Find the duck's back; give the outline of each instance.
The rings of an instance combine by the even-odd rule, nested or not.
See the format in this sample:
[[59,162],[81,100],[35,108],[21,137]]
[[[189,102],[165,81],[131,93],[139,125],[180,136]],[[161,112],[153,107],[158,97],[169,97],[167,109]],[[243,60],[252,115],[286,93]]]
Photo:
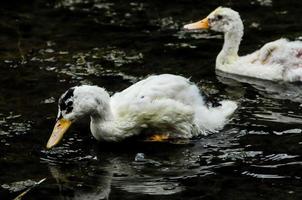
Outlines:
[[138,103],[150,102],[155,100],[164,99],[170,99],[178,102],[183,104],[192,106],[200,104],[205,104],[199,90],[196,85],[191,82],[187,79],[183,77],[175,75],[167,74],[163,74],[161,75],[157,75],[151,76],[134,84],[126,89],[118,93],[114,94],[111,98],[112,106],[114,107],[118,107],[122,105],[128,104],[132,105]]
[[280,64],[286,66],[292,66],[301,64],[302,54],[302,42],[300,41],[289,41],[285,39],[281,39],[265,44],[259,51],[259,61],[263,64]]
[[282,73],[281,71],[282,80],[287,81],[302,81],[302,41],[289,41],[285,39],[281,39],[265,44],[259,51],[259,64],[262,64],[264,67],[268,66],[272,68],[272,70],[280,65],[282,68]]
[[205,104],[203,96],[196,85],[192,83],[186,78],[179,76],[167,74],[162,74],[164,75],[151,76],[133,85],[119,93],[117,93],[111,97],[111,108],[115,119],[120,122],[119,126],[123,127],[123,129],[132,130],[141,130],[141,128],[154,128],[174,135],[173,137],[189,138],[195,135],[204,134],[206,130],[213,130],[222,128],[227,121],[230,115],[234,112],[237,107],[236,103],[231,101],[223,101],[219,102],[220,106],[216,107],[209,106]]
[[289,41],[285,39],[280,39],[275,41],[267,43],[261,48],[257,51],[251,54],[244,56],[240,57],[237,61],[231,64],[223,66],[218,66],[217,69],[225,72],[245,76],[263,79],[267,80],[280,81],[302,81],[302,41]]
[[200,130],[193,130],[195,125],[194,119],[196,114],[194,109],[199,105],[204,105],[203,97],[201,95],[197,86],[184,77],[167,74],[162,74],[164,75],[151,76],[143,80],[116,94],[111,97],[111,109],[114,116],[119,122],[119,126],[127,127],[127,129],[135,130],[139,130],[147,128],[152,128],[164,131],[167,133],[171,132],[175,137],[189,138],[192,137],[193,131],[196,135]]

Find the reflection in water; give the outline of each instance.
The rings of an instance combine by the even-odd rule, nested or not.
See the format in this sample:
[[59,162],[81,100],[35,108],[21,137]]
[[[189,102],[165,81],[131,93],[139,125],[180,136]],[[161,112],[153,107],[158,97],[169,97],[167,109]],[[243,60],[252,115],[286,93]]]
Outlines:
[[[43,157],[47,157],[43,161],[48,165],[51,175],[56,181],[57,192],[53,194],[53,199],[108,199],[112,193],[121,192],[129,197],[139,195],[180,195],[191,190],[191,184],[187,186],[187,181],[197,178],[203,180],[203,177],[210,177],[219,174],[228,173],[228,168],[235,168],[234,176],[252,177],[252,178],[273,180],[276,179],[290,179],[292,172],[299,179],[300,175],[296,173],[302,163],[296,161],[300,159],[298,155],[282,153],[264,154],[266,144],[256,139],[249,139],[250,143],[247,145],[241,144],[240,138],[250,135],[240,132],[236,129],[230,129],[220,133],[214,134],[200,140],[196,140],[193,144],[182,146],[177,145],[171,146],[167,144],[151,144],[131,143],[132,148],[128,154],[120,151],[116,152],[110,152],[117,147],[114,145],[110,148],[104,144],[105,151],[99,148],[98,144],[87,152],[80,148],[78,152],[74,153],[69,150],[77,143],[67,143],[64,148],[56,148],[52,151],[45,151]],[[130,145],[121,143],[119,148],[124,148]],[[291,173],[286,172],[287,167],[292,169]],[[134,153],[144,150],[144,157],[142,153]],[[83,158],[78,155],[90,155]],[[43,192],[43,188],[36,192]],[[98,156],[91,156],[96,153]],[[206,185],[202,187],[212,187]]]
[[95,165],[74,166],[62,165],[61,166],[50,164],[49,167],[52,177],[56,180],[61,199],[69,199],[68,196],[72,199],[108,199],[111,191],[111,186],[132,193],[137,193],[155,195],[164,195],[176,193],[182,190],[177,182],[173,181],[165,181],[149,177],[144,175],[138,176],[137,172],[138,168],[143,169],[142,163],[137,166],[134,162],[132,165],[122,163],[117,159],[115,159],[109,163],[99,163],[99,166]]
[[[60,191],[60,195],[65,197],[67,193],[63,190],[69,190],[72,194],[71,199],[108,199],[112,186],[116,189],[123,190],[130,193],[135,193],[155,195],[165,195],[177,193],[183,190],[182,188],[176,180],[172,180],[164,179],[162,173],[169,173],[170,163],[169,161],[162,163],[149,159],[137,161],[133,158],[133,161],[126,159],[122,156],[115,157],[114,159],[110,158],[110,161],[100,161],[94,161],[93,163],[78,165],[67,165],[55,163],[56,155],[52,155],[51,159],[49,155],[47,160],[51,174],[56,181]],[[79,159],[78,156],[72,159]]]
[[[235,140],[236,131],[230,129],[230,133],[219,134],[215,134],[201,141],[197,140],[194,143],[181,145],[177,144],[140,142],[132,143],[132,153],[128,154],[121,152],[107,154],[97,147],[89,150],[90,154],[84,158],[78,156],[87,154],[84,149],[77,147],[77,151],[71,150],[77,143],[64,143],[64,147],[57,147],[50,151],[43,151],[42,160],[48,164],[52,177],[56,180],[60,193],[61,199],[79,199],[83,198],[88,199],[106,199],[110,195],[110,191],[115,190],[124,191],[129,195],[133,194],[150,195],[171,195],[183,192],[187,188],[181,183],[185,180],[191,177],[201,177],[215,174],[215,169],[231,165],[237,160],[245,159],[247,155],[252,156],[257,154],[252,152],[244,154],[241,153],[242,149],[235,149],[223,152],[218,148],[230,148]],[[111,149],[115,149],[118,145],[121,148],[127,147],[130,143],[112,144]],[[146,153],[133,153],[141,150]],[[211,156],[214,151],[217,156]],[[96,157],[90,153],[99,155]]]
[[232,86],[240,86],[240,83],[248,83],[262,94],[269,97],[279,99],[287,99],[296,102],[302,103],[302,94],[301,85],[300,83],[278,82],[269,81],[258,79],[240,76],[238,75],[225,73],[220,71],[217,71],[218,79],[223,83]]
[[[79,166],[79,168],[72,168],[69,166],[64,166],[49,165],[49,169],[52,176],[56,181],[56,185],[58,186],[59,194],[59,199],[71,199],[80,200],[85,199],[89,200],[102,199],[109,199],[110,191],[111,189],[112,173],[108,172],[107,171],[101,174],[97,174],[92,170],[88,168],[84,168]],[[77,173],[80,172],[80,174]]]
[[[105,170],[101,175],[97,174],[93,174],[89,168],[89,173],[81,176],[82,181],[75,181],[66,177],[69,175],[56,168],[50,166],[50,170],[54,178],[58,181],[61,191],[67,188],[75,192],[74,196],[77,197],[74,199],[104,199],[108,198],[110,193],[110,189],[112,186],[131,193],[140,193],[144,194],[157,195],[172,194],[181,191],[181,188],[179,188],[177,183],[167,181],[153,180],[149,178],[145,177],[138,178],[135,174],[132,178],[133,172],[129,172],[127,168],[120,171],[115,168],[116,165],[111,164],[106,166],[101,167]],[[81,190],[81,187],[78,185],[84,185],[85,190]],[[90,178],[94,183],[89,183]],[[71,175],[72,178],[75,174]],[[60,195],[64,195],[64,193]]]

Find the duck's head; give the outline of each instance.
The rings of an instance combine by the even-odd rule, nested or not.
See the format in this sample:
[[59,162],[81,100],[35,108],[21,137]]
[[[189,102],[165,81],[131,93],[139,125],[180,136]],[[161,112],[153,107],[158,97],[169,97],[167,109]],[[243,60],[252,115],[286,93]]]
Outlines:
[[185,25],[184,28],[189,30],[194,29],[208,29],[220,32],[224,32],[224,33],[236,31],[238,28],[242,28],[243,27],[241,19],[239,13],[229,8],[223,7],[218,7],[218,8],[211,12],[207,17],[202,20],[198,21],[197,22]]
[[72,123],[88,115],[92,116],[95,115],[101,115],[104,110],[108,109],[108,106],[110,98],[108,93],[102,88],[95,86],[83,85],[81,86],[73,87],[69,89],[59,98],[58,105],[58,113],[55,126],[46,146],[49,149],[58,144],[63,137],[64,134],[68,129]]

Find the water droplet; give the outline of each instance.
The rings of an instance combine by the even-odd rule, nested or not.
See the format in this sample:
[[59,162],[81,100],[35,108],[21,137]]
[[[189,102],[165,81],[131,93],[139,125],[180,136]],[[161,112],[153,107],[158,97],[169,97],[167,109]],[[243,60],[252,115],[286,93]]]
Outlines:
[[144,153],[137,153],[135,157],[135,161],[138,162],[144,162],[145,161],[145,157]]

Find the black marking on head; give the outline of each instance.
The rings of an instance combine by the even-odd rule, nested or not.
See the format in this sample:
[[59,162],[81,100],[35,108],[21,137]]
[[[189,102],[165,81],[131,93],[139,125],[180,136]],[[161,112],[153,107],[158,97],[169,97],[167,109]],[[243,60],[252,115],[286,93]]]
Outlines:
[[[73,109],[73,101],[70,99],[74,96],[74,92],[75,88],[72,88],[68,89],[66,93],[63,94],[59,100],[59,105],[61,113],[62,111],[65,111],[66,114],[71,112]],[[63,114],[59,114],[61,115]]]
[[66,101],[72,97],[74,96],[74,92],[75,88],[73,87],[69,89],[68,89],[66,93],[65,91],[65,93],[62,97],[62,101]]
[[70,101],[67,103],[66,113],[70,113],[73,109],[73,105],[72,107],[73,103],[74,102]]

